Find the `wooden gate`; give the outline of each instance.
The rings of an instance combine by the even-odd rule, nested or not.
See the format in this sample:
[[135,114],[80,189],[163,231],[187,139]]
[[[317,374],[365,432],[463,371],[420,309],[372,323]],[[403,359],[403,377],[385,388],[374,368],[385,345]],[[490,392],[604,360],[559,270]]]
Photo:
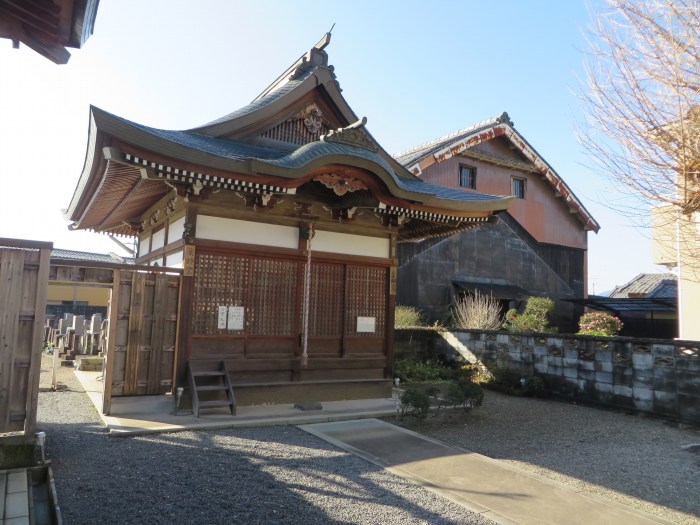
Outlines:
[[126,270],[120,269],[114,271],[113,286],[110,300],[106,363],[104,378],[103,413],[109,415],[111,396],[150,395],[164,394],[172,390],[177,336],[180,275],[153,269]]
[[19,441],[33,441],[35,432],[43,333],[43,329],[50,256],[52,243],[0,239],[0,433],[13,433],[19,435]]

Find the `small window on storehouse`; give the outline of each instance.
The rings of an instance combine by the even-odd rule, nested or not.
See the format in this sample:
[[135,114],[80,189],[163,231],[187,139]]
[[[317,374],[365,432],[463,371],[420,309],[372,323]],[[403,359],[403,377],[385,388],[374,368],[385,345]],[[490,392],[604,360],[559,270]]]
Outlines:
[[476,189],[476,168],[468,166],[460,166],[459,177],[459,183],[460,187],[471,189]]

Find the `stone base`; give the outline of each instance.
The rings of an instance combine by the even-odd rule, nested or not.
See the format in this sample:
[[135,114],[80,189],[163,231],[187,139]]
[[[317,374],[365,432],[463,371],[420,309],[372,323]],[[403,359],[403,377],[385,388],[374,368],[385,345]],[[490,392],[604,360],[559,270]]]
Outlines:
[[34,457],[35,445],[32,443],[30,444],[4,445],[0,447],[0,470],[4,470],[30,467],[35,465]]

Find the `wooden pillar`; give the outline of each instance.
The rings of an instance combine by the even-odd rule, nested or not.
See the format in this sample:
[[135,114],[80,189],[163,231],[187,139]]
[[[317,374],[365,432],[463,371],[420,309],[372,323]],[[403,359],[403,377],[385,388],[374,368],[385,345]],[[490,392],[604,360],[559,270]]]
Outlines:
[[398,270],[397,249],[397,234],[392,232],[390,240],[390,265],[388,269],[386,315],[386,356],[385,379],[393,379],[394,349],[394,333],[395,311],[397,287],[397,274]]
[[117,330],[118,306],[118,302],[121,274],[121,270],[113,270],[113,283],[110,295],[108,317],[108,323],[106,341],[104,346],[106,350],[105,362],[103,373],[103,384],[102,413],[109,416],[111,409],[111,403],[113,380],[116,328]]

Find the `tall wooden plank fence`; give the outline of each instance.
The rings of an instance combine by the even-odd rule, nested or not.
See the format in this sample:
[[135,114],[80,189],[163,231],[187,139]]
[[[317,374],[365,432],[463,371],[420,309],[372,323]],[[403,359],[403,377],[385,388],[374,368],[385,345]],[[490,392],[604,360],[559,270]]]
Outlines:
[[26,442],[33,441],[35,432],[44,320],[49,267],[52,244],[47,243],[0,238],[0,442],[16,439]]

